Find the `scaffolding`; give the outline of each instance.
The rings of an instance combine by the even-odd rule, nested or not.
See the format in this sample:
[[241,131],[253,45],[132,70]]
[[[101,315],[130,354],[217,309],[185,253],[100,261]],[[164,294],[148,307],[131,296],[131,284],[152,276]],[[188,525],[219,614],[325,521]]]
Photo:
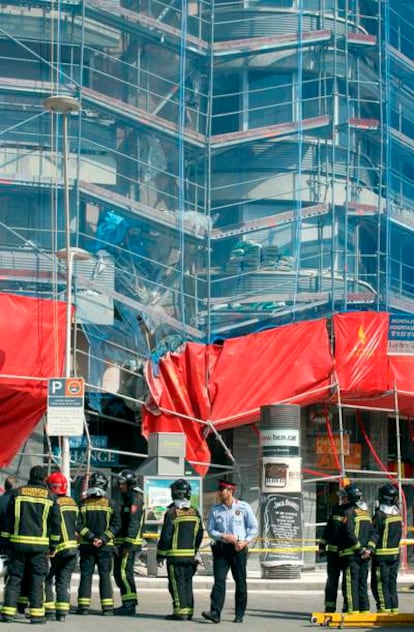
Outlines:
[[92,259],[75,263],[76,330],[74,337],[76,371],[87,376],[89,407],[110,416],[104,398],[119,395],[130,410],[137,411],[145,397],[144,362],[178,348],[186,340],[211,341],[343,310],[379,309],[410,313],[414,311],[414,264],[412,243],[414,186],[414,121],[412,111],[414,52],[412,41],[414,10],[405,0],[256,0],[226,2],[210,0],[139,0],[8,0],[0,6],[0,290],[46,297],[63,297],[65,290],[64,268],[55,253],[63,246],[61,154],[61,124],[43,109],[43,99],[62,90],[78,98],[82,109],[70,119],[69,166],[72,245],[88,250]]

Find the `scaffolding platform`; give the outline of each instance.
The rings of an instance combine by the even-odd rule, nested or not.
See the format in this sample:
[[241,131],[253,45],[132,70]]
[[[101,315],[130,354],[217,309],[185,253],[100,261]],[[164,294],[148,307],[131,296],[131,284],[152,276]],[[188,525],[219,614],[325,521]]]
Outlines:
[[311,614],[310,621],[312,625],[318,625],[324,627],[341,628],[345,627],[352,628],[389,627],[410,627],[414,625],[414,613],[400,613],[396,614],[388,613],[358,613],[354,614],[334,613],[322,613],[316,612]]

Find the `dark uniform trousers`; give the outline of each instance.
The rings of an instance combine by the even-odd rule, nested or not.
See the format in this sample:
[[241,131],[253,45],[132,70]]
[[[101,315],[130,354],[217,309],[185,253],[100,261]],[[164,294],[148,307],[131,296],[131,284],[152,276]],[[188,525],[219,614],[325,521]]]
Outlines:
[[182,615],[191,618],[193,614],[194,605],[193,596],[193,577],[196,566],[194,562],[183,563],[175,562],[170,564],[167,560],[168,583],[169,591],[172,598],[173,606],[173,613],[177,615]]
[[91,600],[92,582],[95,565],[97,565],[99,573],[99,587],[102,610],[112,610],[114,604],[111,578],[113,563],[113,547],[105,546],[99,548],[86,544],[80,544],[80,565],[81,577],[78,592],[78,604],[80,608],[85,609],[89,608]]
[[134,548],[124,550],[123,553],[120,546],[117,552],[115,549],[114,562],[114,578],[117,585],[120,590],[122,603],[128,605],[138,605],[134,573],[134,566],[136,551]]
[[343,594],[344,606],[343,610],[348,613],[357,612],[369,612],[369,606],[368,589],[367,585],[369,568],[369,560],[362,560],[359,554],[356,554],[342,558],[343,570],[342,590]]
[[327,557],[327,579],[325,587],[325,612],[336,612],[336,605],[339,581],[341,570],[341,564],[339,556],[337,552],[327,551],[326,555]]
[[221,614],[225,600],[226,578],[230,568],[235,584],[235,611],[236,617],[243,617],[247,606],[247,581],[246,577],[247,549],[237,552],[232,544],[218,542],[212,546],[213,558],[214,583],[211,594],[211,610]]
[[375,556],[372,563],[371,578],[371,587],[376,603],[378,611],[398,611],[397,579],[399,564],[399,558],[387,560],[378,560]]
[[27,588],[27,595],[30,606],[29,613],[32,619],[44,617],[44,582],[47,574],[48,566],[47,557],[45,552],[37,552],[27,553],[11,549],[10,560],[8,571],[9,573],[6,585],[4,603],[2,613],[7,616],[14,616],[19,598],[21,594],[24,578],[30,577]]
[[[46,578],[45,589],[46,598],[45,603],[45,608],[46,614],[50,614],[55,613],[64,615],[68,613],[70,608],[70,594],[71,578],[76,564],[77,554],[73,555],[58,555],[51,559],[50,568]],[[56,601],[54,596],[53,585],[55,581],[56,589]]]

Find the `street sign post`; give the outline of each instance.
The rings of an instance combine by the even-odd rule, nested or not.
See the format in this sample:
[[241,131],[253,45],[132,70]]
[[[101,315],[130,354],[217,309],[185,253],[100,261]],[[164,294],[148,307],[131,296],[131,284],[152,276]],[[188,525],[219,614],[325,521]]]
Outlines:
[[82,378],[50,378],[48,387],[47,431],[50,436],[79,436],[83,434],[84,428],[84,382]]

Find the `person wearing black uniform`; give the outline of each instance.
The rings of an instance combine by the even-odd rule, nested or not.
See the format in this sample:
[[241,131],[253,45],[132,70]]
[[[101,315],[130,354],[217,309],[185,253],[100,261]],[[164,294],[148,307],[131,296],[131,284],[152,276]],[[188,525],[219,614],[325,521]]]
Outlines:
[[8,525],[8,506],[11,499],[13,490],[16,488],[17,482],[17,478],[14,476],[8,476],[4,483],[4,492],[0,498],[0,553],[8,556],[10,551],[9,534],[7,533]]
[[44,594],[44,581],[47,574],[47,554],[53,554],[60,539],[60,525],[58,508],[56,502],[56,498],[47,487],[45,481],[47,472],[43,466],[34,466],[30,471],[29,480],[27,484],[15,490],[9,504],[8,518],[10,523],[7,530],[11,548],[9,570],[2,613],[4,622],[12,622],[16,613],[17,602],[21,592],[22,582],[26,572],[29,578],[28,595],[30,607],[29,612],[31,623],[45,623]]
[[336,612],[336,606],[338,589],[341,570],[341,562],[339,556],[340,533],[344,517],[344,512],[347,506],[346,501],[346,496],[342,490],[338,491],[339,503],[335,505],[329,517],[319,542],[319,553],[326,553],[327,567],[327,578],[325,588],[325,601],[324,606],[325,612]]
[[143,513],[142,491],[137,488],[137,478],[134,471],[125,468],[118,476],[119,489],[122,497],[121,514],[121,528],[115,539],[114,572],[115,581],[121,592],[122,606],[115,610],[115,614],[122,616],[134,616],[138,602],[134,574],[134,565],[136,552],[140,550],[142,545],[142,540],[141,536]]
[[178,479],[170,486],[173,503],[168,508],[164,516],[164,520],[157,548],[157,559],[160,563],[166,558],[169,583],[169,591],[171,595],[173,604],[173,613],[164,617],[168,620],[191,620],[193,615],[194,600],[192,579],[197,565],[195,557],[201,544],[203,533],[202,519],[197,509],[191,505],[191,487],[187,480]]
[[111,577],[113,561],[113,541],[121,526],[120,516],[115,506],[106,496],[108,485],[108,478],[103,473],[93,473],[90,478],[89,485],[86,493],[86,497],[80,504],[77,529],[81,537],[80,544],[80,565],[81,577],[78,592],[78,614],[87,615],[90,607],[93,574],[96,564],[98,568],[100,597],[103,615],[113,615],[113,608],[114,604]]
[[386,483],[379,490],[379,505],[373,517],[374,538],[376,542],[376,548],[372,557],[371,586],[376,603],[378,612],[385,612],[398,613],[397,579],[399,563],[399,548],[402,535],[402,518],[398,506],[398,491],[395,486],[390,483]]
[[369,603],[367,582],[368,578],[369,562],[372,552],[375,548],[371,518],[368,512],[366,504],[362,499],[362,493],[356,484],[349,484],[344,489],[348,505],[344,509],[344,516],[339,536],[339,556],[341,561],[343,572],[342,588],[344,603],[344,613],[364,613],[369,612]]
[[[67,479],[61,472],[55,472],[50,474],[47,480],[48,487],[57,497],[60,519],[60,539],[56,547],[56,552],[51,561],[50,568],[46,580],[45,588],[46,596],[45,607],[46,619],[51,620],[56,620],[63,623],[70,608],[70,592],[71,578],[75,567],[78,549],[76,526],[79,509],[75,501],[67,495]],[[53,593],[53,582],[56,586],[56,602]]]

